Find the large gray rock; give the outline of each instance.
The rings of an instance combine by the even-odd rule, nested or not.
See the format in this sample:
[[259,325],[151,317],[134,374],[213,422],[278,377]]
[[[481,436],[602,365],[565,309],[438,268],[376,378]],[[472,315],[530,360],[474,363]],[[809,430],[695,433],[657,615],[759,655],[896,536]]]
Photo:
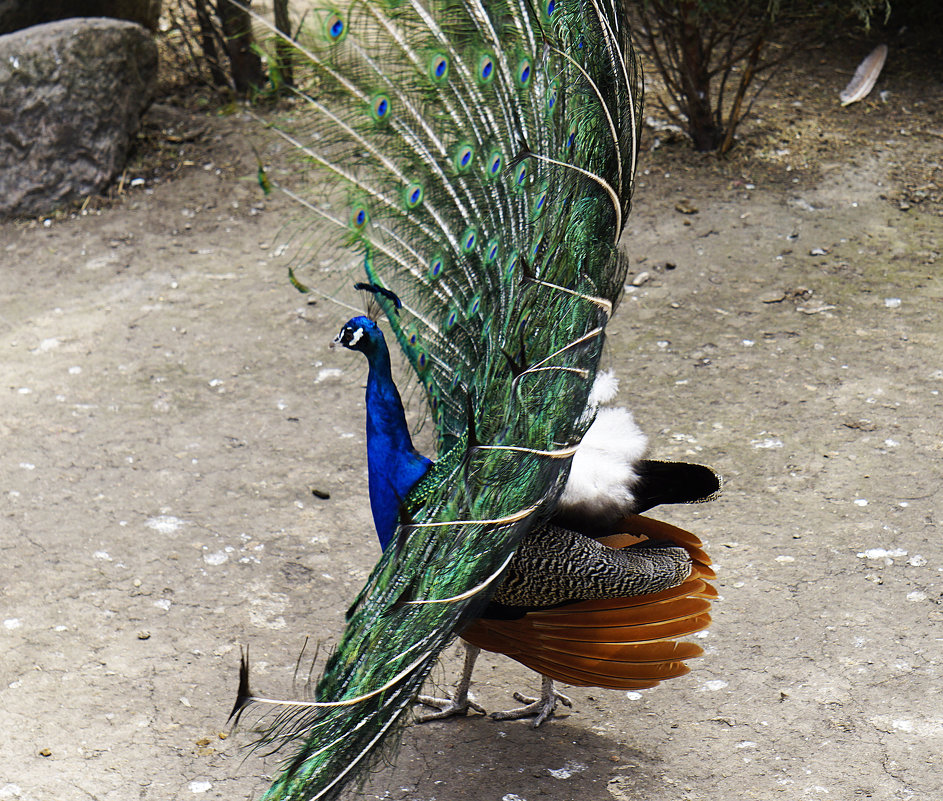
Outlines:
[[111,17],[136,22],[152,30],[157,30],[162,0],[0,0],[0,34],[4,34],[35,25],[72,17]]
[[137,24],[109,19],[77,18],[35,26],[0,37],[0,215],[9,216],[44,214],[63,203],[102,191],[121,169],[142,113],[152,97],[157,71],[157,49],[149,33]]

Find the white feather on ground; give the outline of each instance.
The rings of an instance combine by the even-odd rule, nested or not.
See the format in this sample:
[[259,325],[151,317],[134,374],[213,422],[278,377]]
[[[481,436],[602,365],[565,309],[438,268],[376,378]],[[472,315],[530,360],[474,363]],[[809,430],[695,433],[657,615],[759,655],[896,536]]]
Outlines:
[[864,59],[858,67],[852,79],[840,94],[840,99],[843,106],[862,100],[870,93],[882,70],[888,53],[887,45],[881,43]]

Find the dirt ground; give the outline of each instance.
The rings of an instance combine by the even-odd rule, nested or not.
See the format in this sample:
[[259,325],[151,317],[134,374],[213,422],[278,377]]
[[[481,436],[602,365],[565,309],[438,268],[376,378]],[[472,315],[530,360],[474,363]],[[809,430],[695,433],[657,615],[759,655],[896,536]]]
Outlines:
[[[943,212],[943,92],[938,78],[891,58],[872,99],[842,110],[836,98],[868,46],[817,52],[764,99],[738,150],[725,162],[695,154],[662,132],[647,130],[635,207],[623,242],[633,261],[632,285],[610,329],[607,361],[622,378],[620,395],[650,436],[653,456],[708,462],[727,479],[723,497],[708,506],[667,510],[662,516],[698,532],[716,561],[722,598],[691,674],[640,694],[573,688],[574,709],[534,731],[524,722],[500,723],[481,717],[411,727],[394,764],[373,775],[362,797],[425,801],[801,799],[931,799],[943,792],[943,544],[938,528],[943,447],[943,285],[939,268]],[[0,560],[0,798],[21,801],[248,799],[259,796],[277,763],[244,754],[252,733],[226,727],[236,688],[240,645],[251,647],[255,690],[288,694],[303,639],[334,643],[346,607],[378,555],[366,494],[362,359],[326,347],[349,313],[326,301],[309,302],[290,287],[274,241],[291,212],[286,200],[259,194],[251,145],[266,146],[255,122],[191,104],[180,111],[165,102],[150,113],[146,140],[116,199],[46,220],[9,222],[0,226]],[[512,706],[511,691],[537,689],[538,676],[502,657],[484,657],[472,688],[489,711]],[[458,662],[452,648],[433,680],[447,685]]]

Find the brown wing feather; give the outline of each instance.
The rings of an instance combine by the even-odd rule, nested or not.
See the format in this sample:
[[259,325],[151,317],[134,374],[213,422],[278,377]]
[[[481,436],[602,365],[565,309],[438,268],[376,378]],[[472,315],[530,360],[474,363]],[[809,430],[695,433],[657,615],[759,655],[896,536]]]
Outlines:
[[484,649],[502,653],[551,678],[574,685],[621,689],[643,689],[689,672],[683,660],[694,658],[704,653],[698,645],[676,640],[706,628],[710,622],[709,609],[718,592],[705,580],[714,578],[709,559],[695,535],[655,519],[632,515],[617,525],[618,533],[598,540],[609,547],[624,548],[645,540],[670,541],[687,549],[693,562],[690,576],[680,585],[654,594],[580,602],[546,610],[534,611],[514,620],[477,619],[462,633],[465,640]]

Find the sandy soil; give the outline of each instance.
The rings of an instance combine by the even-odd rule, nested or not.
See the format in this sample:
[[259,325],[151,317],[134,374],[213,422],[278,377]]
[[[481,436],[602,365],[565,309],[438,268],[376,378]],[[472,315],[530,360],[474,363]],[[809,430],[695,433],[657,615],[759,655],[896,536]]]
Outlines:
[[[649,433],[654,456],[708,462],[727,477],[725,495],[709,506],[668,511],[664,516],[701,534],[717,562],[722,598],[692,674],[641,694],[573,689],[574,709],[539,729],[478,717],[411,728],[394,765],[373,776],[363,797],[424,801],[800,799],[928,799],[943,788],[943,545],[938,528],[943,440],[943,281],[939,275],[943,134],[941,86],[891,59],[874,100],[841,110],[836,97],[863,52],[851,49],[815,57],[764,102],[736,155],[722,164],[648,131],[635,209],[623,242],[634,260],[633,285],[611,327],[607,360],[623,379],[620,396]],[[330,302],[308,302],[290,287],[272,241],[290,213],[284,200],[260,196],[250,144],[262,139],[250,120],[164,106],[152,111],[146,144],[119,197],[76,214],[0,226],[0,559],[0,799],[31,801],[246,799],[259,795],[277,763],[243,755],[249,732],[229,733],[226,720],[235,693],[240,644],[251,646],[257,690],[287,694],[304,637],[333,643],[345,608],[378,555],[366,498],[361,359],[325,347],[348,315]],[[490,710],[512,705],[511,691],[537,689],[537,675],[495,656],[481,662],[473,689]],[[457,661],[452,651],[433,679],[447,685]]]

